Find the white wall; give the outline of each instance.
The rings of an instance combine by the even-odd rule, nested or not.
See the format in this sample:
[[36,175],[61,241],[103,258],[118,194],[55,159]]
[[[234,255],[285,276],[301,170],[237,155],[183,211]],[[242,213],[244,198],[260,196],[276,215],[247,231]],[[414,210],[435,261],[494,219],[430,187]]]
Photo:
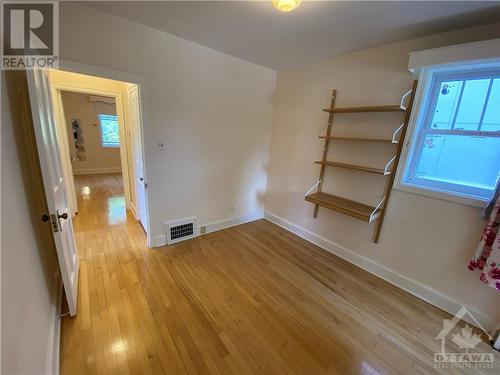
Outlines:
[[[1,104],[2,111],[1,128],[1,309],[1,374],[31,374],[54,373],[58,362],[57,289],[58,281],[54,276],[57,269],[57,263],[55,251],[51,238],[50,225],[40,220],[45,202],[41,202],[37,198],[40,192],[37,187],[41,185],[37,168],[32,168],[34,159],[28,148],[32,143],[26,140],[26,120],[29,116],[21,118],[19,113],[26,108],[26,101],[19,99],[22,86],[18,80],[11,84],[8,99],[6,87],[5,71],[2,71]],[[13,103],[11,109],[9,102]]]
[[[266,202],[266,210],[283,225],[296,230],[372,270],[395,280],[402,285],[452,311],[459,303],[474,309],[487,325],[500,320],[500,306],[498,292],[480,283],[478,274],[467,270],[468,261],[474,252],[484,223],[477,208],[398,191],[394,191],[390,201],[379,245],[372,242],[374,226],[320,207],[318,219],[312,217],[314,206],[304,201],[304,193],[318,180],[319,166],[312,163],[317,159],[323,143],[317,139],[320,128],[327,124],[328,115],[320,110],[328,106],[331,88],[338,89],[336,106],[390,104],[397,104],[401,95],[411,87],[412,77],[408,71],[408,53],[417,50],[483,39],[499,38],[500,24],[488,26],[431,36],[369,49],[349,54],[278,74]],[[373,204],[381,194],[385,182],[383,177],[330,168],[327,172],[325,190]],[[340,134],[352,134],[389,135],[392,128],[400,123],[401,115],[365,114],[350,118],[337,115],[334,129]],[[345,161],[352,160],[379,165],[390,153],[387,145],[334,144],[330,157]]]
[[65,116],[69,144],[72,155],[76,157],[75,145],[73,137],[72,120],[76,119],[80,120],[83,134],[85,153],[85,160],[72,160],[73,174],[79,174],[100,173],[121,172],[120,152],[120,148],[101,147],[101,132],[98,117],[99,114],[116,115],[116,104],[100,102],[90,102],[88,94],[64,91],[62,93],[62,99]]
[[[224,219],[262,213],[266,179],[276,73],[270,70],[133,22],[74,3],[61,3],[61,58],[142,75],[147,78],[146,96],[148,121],[144,125],[144,139],[151,201],[152,235],[161,242],[165,240],[163,224],[166,220],[196,215],[200,224]],[[157,150],[157,140],[166,142],[166,151]]]

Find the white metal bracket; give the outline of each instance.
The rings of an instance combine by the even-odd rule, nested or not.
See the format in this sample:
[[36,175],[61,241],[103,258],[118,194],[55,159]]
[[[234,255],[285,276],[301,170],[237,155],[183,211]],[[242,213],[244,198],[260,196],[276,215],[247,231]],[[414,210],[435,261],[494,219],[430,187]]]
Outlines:
[[370,215],[369,222],[372,222],[376,213],[383,203],[385,201],[386,197],[384,196],[377,206],[374,209]]
[[390,173],[389,168],[392,163],[393,163],[396,158],[396,155],[394,155],[394,157],[390,160],[389,160],[385,166],[384,171],[384,175],[386,175]]
[[310,194],[321,182],[323,180],[318,180],[305,194],[304,196],[306,196]]
[[407,108],[408,107],[404,106],[404,101],[406,98],[407,97],[412,93],[412,90],[410,90],[402,96],[400,103],[400,108],[404,110],[407,110]]
[[[396,138],[398,134],[402,129],[404,127],[405,123],[402,123],[398,128],[394,130],[391,143],[399,143],[398,139]],[[404,141],[402,140],[401,140],[399,141]]]

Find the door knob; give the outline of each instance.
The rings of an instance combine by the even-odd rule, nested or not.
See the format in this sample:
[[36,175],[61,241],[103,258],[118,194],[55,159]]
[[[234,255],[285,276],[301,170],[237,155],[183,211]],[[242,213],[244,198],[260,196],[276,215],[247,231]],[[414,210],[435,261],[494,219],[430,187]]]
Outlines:
[[41,218],[43,220],[41,221],[47,222],[49,219],[49,215],[45,214],[43,214]]
[[68,215],[67,213],[59,214],[58,212],[58,218],[61,219],[66,219],[64,220],[68,219]]
[[144,179],[145,178],[141,177],[140,176],[139,181],[143,182],[141,181],[144,181]]

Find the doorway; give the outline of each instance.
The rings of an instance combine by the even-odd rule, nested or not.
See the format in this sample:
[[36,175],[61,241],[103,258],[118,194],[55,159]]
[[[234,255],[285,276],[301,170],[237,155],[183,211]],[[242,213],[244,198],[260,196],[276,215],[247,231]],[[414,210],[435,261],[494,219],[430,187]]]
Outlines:
[[[73,316],[77,311],[79,270],[81,258],[83,270],[87,264],[86,260],[89,253],[88,240],[93,241],[90,249],[100,252],[95,256],[102,257],[107,252],[124,248],[145,248],[143,241],[150,247],[149,213],[143,143],[143,118],[141,90],[145,83],[140,79],[130,81],[102,78],[110,75],[119,76],[131,76],[127,73],[113,72],[92,66],[63,62],[81,73],[58,70],[34,69],[26,73],[35,137],[48,211],[41,219],[50,223],[58,258],[69,313]],[[85,140],[86,135],[91,139],[93,126],[99,135],[97,143],[102,148],[118,148],[121,174],[97,182],[106,192],[101,195],[108,203],[104,211],[99,199],[99,194],[94,194],[94,199],[86,193],[91,188],[79,179],[75,185],[74,170],[81,166],[75,162],[86,162],[88,146]],[[67,114],[63,108],[73,99],[77,102],[82,98],[91,103],[95,118],[89,117],[73,108]],[[78,223],[76,234],[73,228],[73,219],[79,211],[78,202],[82,203],[86,200],[93,202],[92,207],[74,221]],[[121,211],[122,225],[116,229],[112,222],[95,220],[109,215],[114,216],[117,211]],[[114,244],[111,240],[117,237],[113,233],[121,233],[136,228],[133,246],[128,235]],[[84,176],[103,176],[94,170],[93,175],[87,170]],[[107,111],[95,103],[107,104]],[[141,159],[137,163],[134,158]]]
[[[90,93],[66,91],[60,91],[60,96],[63,115],[63,122],[67,132],[67,139],[76,198],[75,212],[79,216],[74,220],[76,233],[83,232],[80,223],[94,217],[93,222],[102,227],[106,225],[116,225],[127,221],[127,211],[124,184],[123,164],[121,158],[121,154],[130,152],[130,142],[120,138],[120,133],[119,129],[125,125],[119,123],[116,106],[116,101],[114,97],[95,95]],[[134,179],[133,170],[128,169],[128,183],[130,202],[130,212],[138,219],[138,209],[133,205],[134,199],[131,187]]]
[[[122,190],[123,209],[130,213],[141,225],[144,231],[148,233],[148,220],[142,144],[142,122],[138,84],[63,71],[49,71],[55,118],[58,131],[58,139],[69,199],[70,210],[73,216],[79,212],[78,204],[82,188],[89,190],[91,186],[82,185],[82,181],[89,180],[83,176],[95,176],[90,180],[97,184],[99,180],[105,181],[110,176],[119,176],[118,180],[122,182]],[[115,191],[113,197],[114,207],[112,211],[116,214],[118,198]],[[101,186],[110,186],[104,182]]]

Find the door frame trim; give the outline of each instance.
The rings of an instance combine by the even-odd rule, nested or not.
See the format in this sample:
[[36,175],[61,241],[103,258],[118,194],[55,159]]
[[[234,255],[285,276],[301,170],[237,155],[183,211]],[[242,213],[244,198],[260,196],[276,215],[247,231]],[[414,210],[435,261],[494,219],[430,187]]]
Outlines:
[[[128,162],[126,141],[121,142],[126,139],[126,129],[128,125],[126,120],[124,98],[120,92],[89,88],[85,86],[61,84],[52,83],[51,86],[52,92],[57,100],[60,111],[63,111],[64,102],[63,104],[62,93],[63,91],[91,95],[111,97],[115,99],[115,107],[118,118],[120,138],[121,143],[119,149],[121,162],[120,171],[123,175],[124,187],[124,193],[126,200],[126,207],[130,208],[132,200],[130,196],[130,184],[134,176],[130,176]],[[67,138],[67,127],[68,125],[63,112],[60,121],[61,119],[63,131],[61,134],[62,137],[66,137],[62,142],[64,143]],[[70,184],[74,192],[76,198],[74,179]],[[68,158],[69,166],[73,175],[75,174],[69,159]],[[69,153],[66,153],[66,157],[69,157]]]
[[[142,75],[121,71],[116,69],[112,69],[65,59],[60,59],[59,64],[59,70],[74,73],[78,73],[97,77],[122,81],[129,83],[137,84],[140,102],[140,112],[141,122],[139,128],[141,137],[140,144],[144,168],[144,179],[149,182],[150,170],[150,166],[145,147],[145,136],[147,124],[149,124],[149,116],[147,96],[147,77]],[[151,202],[152,198],[151,188],[151,183],[147,183],[149,188],[145,189],[147,225],[146,231],[147,241],[147,245],[149,248],[153,247],[152,234],[152,206]]]

